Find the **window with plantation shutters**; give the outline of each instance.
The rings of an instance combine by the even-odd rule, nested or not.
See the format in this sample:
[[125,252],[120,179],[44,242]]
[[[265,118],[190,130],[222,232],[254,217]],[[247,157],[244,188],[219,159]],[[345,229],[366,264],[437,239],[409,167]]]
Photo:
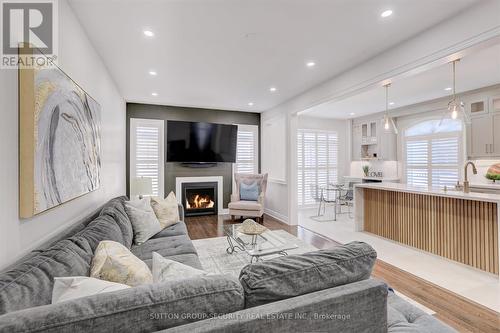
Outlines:
[[297,133],[297,188],[298,202],[299,206],[305,206],[315,204],[319,194],[319,188],[324,187],[331,183],[336,183],[338,180],[338,136],[336,132],[306,129],[299,129]]
[[258,126],[250,125],[238,125],[237,142],[237,149],[235,171],[237,173],[258,174]]
[[459,180],[460,176],[459,170],[462,163],[462,123],[458,120],[447,119],[443,121],[436,120],[424,121],[408,129],[405,133],[405,166],[406,180],[407,184],[415,186],[443,188],[445,186],[453,186]]
[[141,177],[147,177],[151,178],[152,184],[152,195],[164,197],[164,120],[130,118],[130,185],[134,178]]

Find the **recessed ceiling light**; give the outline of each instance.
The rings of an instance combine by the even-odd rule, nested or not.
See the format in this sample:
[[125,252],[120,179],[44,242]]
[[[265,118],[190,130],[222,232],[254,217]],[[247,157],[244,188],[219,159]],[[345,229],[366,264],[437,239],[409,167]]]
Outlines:
[[356,114],[352,112],[348,115],[353,116]]
[[154,35],[153,31],[149,30],[144,30],[143,32],[146,37],[153,37]]
[[158,96],[158,93],[154,92],[150,94],[153,96]]
[[450,87],[448,87],[443,90],[447,91],[451,91],[453,89]]
[[255,104],[252,102],[250,102],[249,101],[248,106],[252,106]]
[[310,61],[306,63],[306,66],[311,68],[312,67],[313,67],[317,64],[315,62],[311,61]]
[[157,74],[157,72],[155,71],[149,71],[149,74],[152,76],[156,76]]
[[391,16],[393,13],[393,11],[389,9],[390,10],[386,10],[384,11],[379,15],[383,18],[385,18]]
[[270,87],[269,90],[270,92],[274,92],[278,90],[277,89],[276,87]]
[[395,105],[395,102],[390,102],[389,105],[391,106]]

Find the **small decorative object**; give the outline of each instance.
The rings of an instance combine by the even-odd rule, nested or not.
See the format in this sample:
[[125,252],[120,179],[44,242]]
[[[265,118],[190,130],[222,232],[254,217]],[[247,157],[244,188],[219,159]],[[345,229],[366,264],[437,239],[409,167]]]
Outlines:
[[369,175],[369,169],[370,169],[369,165],[365,165],[362,167],[365,177],[368,177]]
[[[34,65],[30,67],[19,66],[19,185],[20,199],[19,214],[21,218],[28,218],[98,189],[100,185],[101,151],[100,105],[66,74],[57,67],[41,67]],[[22,54],[29,56],[27,49]],[[37,50],[30,49],[31,52],[41,52]]]
[[241,225],[238,229],[238,231],[244,234],[251,235],[258,235],[262,233],[267,230],[267,228],[261,225],[250,219],[246,219]]
[[487,171],[486,178],[493,181],[493,182],[500,181],[500,162],[499,164],[495,164],[490,167]]

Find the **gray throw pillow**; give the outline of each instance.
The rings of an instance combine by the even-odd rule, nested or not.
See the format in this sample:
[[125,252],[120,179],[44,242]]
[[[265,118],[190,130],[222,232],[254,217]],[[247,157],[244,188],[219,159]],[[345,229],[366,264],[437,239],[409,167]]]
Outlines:
[[149,196],[142,199],[127,201],[125,203],[125,210],[129,217],[132,224],[134,236],[134,242],[139,245],[143,243],[162,230],[161,226],[151,206]]
[[245,292],[245,307],[248,308],[309,293],[351,283],[369,278],[377,256],[376,251],[368,244],[361,242],[353,242],[327,250],[322,250],[299,255],[284,256],[248,265],[243,268],[239,278]]

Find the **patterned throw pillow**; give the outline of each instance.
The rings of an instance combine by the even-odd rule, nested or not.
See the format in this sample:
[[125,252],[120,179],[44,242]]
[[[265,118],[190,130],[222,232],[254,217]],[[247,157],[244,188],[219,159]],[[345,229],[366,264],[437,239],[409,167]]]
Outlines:
[[125,209],[129,217],[132,224],[134,236],[134,242],[139,245],[143,243],[162,230],[161,226],[151,206],[150,200],[149,196],[139,200],[125,201]]
[[102,293],[115,291],[130,288],[130,286],[123,284],[101,280],[95,278],[83,276],[76,276],[72,277],[54,277],[54,284],[52,296],[52,304],[73,299],[89,296]]
[[197,269],[179,262],[168,259],[153,251],[152,256],[152,263],[153,279],[154,283],[177,280],[181,279],[185,279],[198,276],[203,276],[209,274],[202,270]]
[[163,229],[178,222],[180,220],[177,200],[174,193],[170,192],[168,196],[164,199],[157,197],[151,197],[151,205],[158,219],[162,229]]
[[256,201],[258,200],[259,192],[259,187],[256,181],[255,181],[250,184],[240,183],[240,200],[249,201]]
[[146,264],[130,252],[126,247],[119,243],[105,240],[107,241],[101,241],[96,249],[91,265],[90,276],[96,278],[104,280],[128,285],[132,287],[153,282],[152,273]]

